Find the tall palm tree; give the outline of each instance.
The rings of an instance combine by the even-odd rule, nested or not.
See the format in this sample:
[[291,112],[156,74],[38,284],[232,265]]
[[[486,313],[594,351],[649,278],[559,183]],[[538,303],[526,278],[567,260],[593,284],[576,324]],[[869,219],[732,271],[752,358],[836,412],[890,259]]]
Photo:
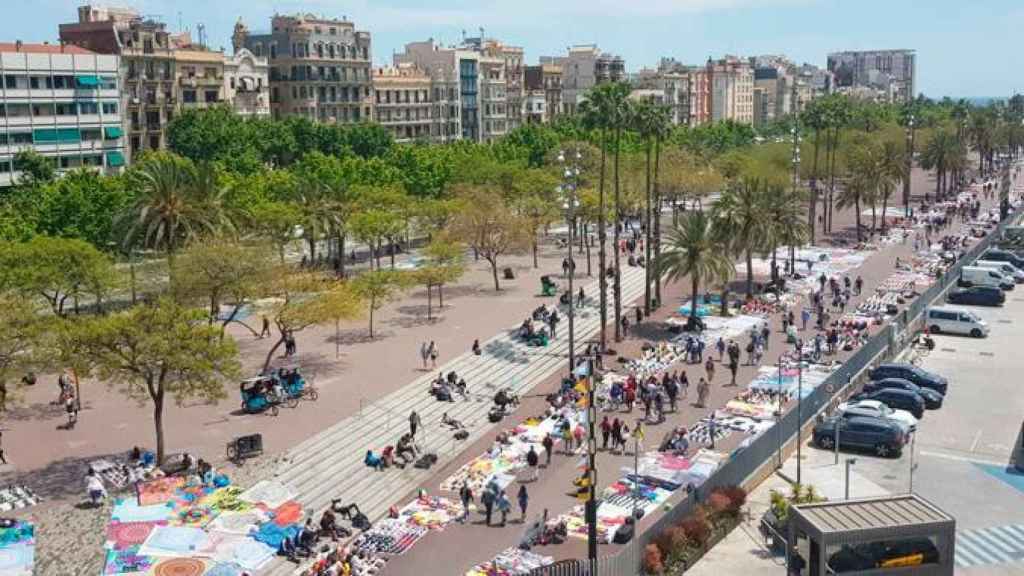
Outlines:
[[[660,140],[665,132],[668,121],[667,109],[650,101],[640,101],[633,107],[631,121],[632,127],[644,141],[645,163],[645,180],[643,204],[645,235],[645,261],[651,262],[652,254],[655,222],[654,213],[660,212],[655,194],[657,174],[652,178],[652,168],[657,167],[660,150]],[[650,314],[652,306],[652,283],[657,281],[656,271],[648,265],[645,269],[645,287],[644,304],[645,314]]]
[[763,248],[765,241],[766,220],[765,216],[767,201],[766,184],[759,179],[744,178],[729,185],[715,205],[712,212],[716,225],[727,233],[735,253],[744,257],[746,268],[746,293],[748,297],[753,295],[753,271],[752,262],[753,254]]
[[696,318],[698,307],[697,303],[701,282],[705,283],[728,276],[733,268],[733,264],[722,240],[714,228],[712,219],[704,211],[695,211],[684,214],[667,238],[667,248],[655,263],[659,275],[664,275],[673,282],[687,275],[691,282],[691,318]]
[[848,154],[851,176],[838,195],[836,201],[836,206],[840,209],[852,207],[855,211],[856,238],[858,242],[862,241],[861,204],[867,202],[874,207],[876,192],[879,187],[880,174],[877,147],[873,141],[867,140],[855,144]]
[[620,162],[622,133],[628,128],[631,113],[631,103],[628,99],[630,88],[628,84],[621,82],[607,84],[609,107],[606,119],[607,125],[613,134],[613,164],[614,194],[613,207],[615,219],[613,237],[615,267],[614,268],[614,304],[615,338],[617,342],[622,340],[621,325],[622,304],[621,299],[621,253],[619,249],[620,233],[620,224],[622,219],[623,207],[621,197]]
[[795,256],[795,246],[801,245],[807,241],[808,224],[803,220],[803,196],[800,191],[791,189],[781,184],[774,184],[767,187],[764,217],[765,221],[763,233],[763,247],[767,249],[766,255],[771,257],[771,277],[774,282],[778,279],[777,250],[779,246],[789,246],[791,254],[791,270]]
[[[601,349],[605,350],[607,342],[607,277],[605,273],[607,268],[606,246],[607,242],[606,203],[605,185],[606,179],[606,163],[607,153],[615,132],[615,124],[612,120],[618,116],[624,99],[620,97],[621,90],[613,84],[603,84],[596,87],[588,93],[587,98],[581,105],[581,117],[586,128],[597,131],[600,142],[601,155],[598,188],[599,205],[598,212],[599,270],[601,329]],[[618,227],[616,221],[614,249],[615,253],[616,271],[618,270]],[[616,341],[620,339],[619,329],[619,312],[617,307],[615,322]],[[618,198],[616,193],[616,207]]]
[[921,155],[921,166],[927,170],[935,169],[936,183],[935,195],[938,200],[942,195],[947,172],[958,161],[954,158],[962,153],[962,146],[954,134],[946,129],[939,129],[932,136],[923,149]]
[[978,111],[970,116],[970,123],[967,129],[973,147],[979,156],[979,171],[984,172],[987,162],[990,167],[995,144],[996,120],[995,113],[987,109]]
[[878,159],[881,178],[879,184],[881,188],[879,194],[882,200],[882,220],[881,233],[885,235],[888,204],[889,199],[897,187],[903,184],[910,176],[907,172],[907,156],[910,152],[904,145],[892,140],[886,140],[882,145]]
[[164,251],[168,260],[169,278],[173,284],[174,256],[186,243],[204,234],[212,234],[234,227],[223,202],[225,190],[219,183],[215,169],[206,163],[198,167],[189,160],[169,153],[158,153],[146,157],[133,167],[129,178],[139,190],[134,203],[117,218],[119,228],[125,231],[123,241],[124,247],[140,247]]
[[800,123],[811,128],[814,132],[812,169],[810,176],[810,196],[808,210],[808,224],[810,231],[810,240],[813,244],[815,233],[815,224],[817,208],[819,197],[818,189],[819,171],[819,156],[822,133],[827,129],[827,119],[823,104],[824,100],[812,100],[801,114]]

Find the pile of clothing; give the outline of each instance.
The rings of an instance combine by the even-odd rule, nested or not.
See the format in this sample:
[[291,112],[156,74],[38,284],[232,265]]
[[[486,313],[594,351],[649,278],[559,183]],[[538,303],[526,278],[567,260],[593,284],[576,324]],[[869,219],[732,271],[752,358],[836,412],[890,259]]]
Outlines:
[[507,548],[490,561],[479,564],[467,571],[465,576],[528,576],[532,571],[554,563],[554,558],[517,548]]

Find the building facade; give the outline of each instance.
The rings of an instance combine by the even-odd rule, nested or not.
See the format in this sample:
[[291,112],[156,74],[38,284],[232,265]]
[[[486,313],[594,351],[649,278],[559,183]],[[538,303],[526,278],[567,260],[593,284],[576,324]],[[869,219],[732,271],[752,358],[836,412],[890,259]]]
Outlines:
[[225,91],[224,98],[238,114],[250,117],[270,117],[269,82],[269,70],[267,58],[258,58],[248,50],[242,47],[238,47],[232,56],[224,60],[224,74],[225,78],[224,87]]
[[429,75],[411,65],[405,65],[398,67],[374,68],[373,79],[375,91],[375,109],[374,116],[377,122],[390,130],[397,142],[426,141],[439,141],[440,131],[440,123],[435,120],[435,103],[433,99],[433,84]]
[[524,72],[524,80],[527,97],[526,107],[524,113],[528,122],[541,123],[548,123],[558,116],[562,108],[562,72],[561,67],[553,64],[543,64],[534,66],[526,66]]
[[711,95],[711,121],[731,120],[743,124],[752,125],[754,120],[753,107],[753,94],[754,80],[753,69],[748,61],[732,56],[728,56],[716,61],[709,60],[706,67],[708,72]]
[[705,67],[697,67],[689,74],[690,82],[690,119],[691,125],[695,126],[705,124],[712,121],[711,76],[710,71]]
[[634,76],[634,84],[638,90],[657,90],[663,94],[657,99],[663,104],[668,107],[672,124],[686,126],[690,125],[691,102],[691,74],[683,69],[673,71],[642,69]]
[[842,92],[852,92],[882,100],[901,103],[911,101],[916,95],[916,54],[914,50],[898,49],[894,50],[856,51],[837,52],[828,55],[827,64],[828,70],[834,77],[836,90]]
[[626,78],[624,61],[621,57],[600,51],[597,45],[578,45],[570,47],[566,56],[540,57],[540,64],[556,65],[560,67],[562,72],[562,106],[561,113],[571,114],[576,113],[587,92],[599,83],[624,81]]
[[0,44],[0,188],[16,184],[20,174],[14,170],[14,157],[18,152],[31,149],[52,160],[58,172],[81,167],[91,167],[109,174],[119,172],[125,164],[120,83],[120,62],[117,56],[96,54],[82,48],[69,45],[27,44],[19,42]]
[[249,33],[242,24],[236,26],[234,44],[247,49],[258,58],[267,57],[269,66],[270,106],[273,117],[301,116],[315,121],[331,123],[354,123],[372,120],[374,103],[372,91],[371,37],[369,32],[356,30],[354,23],[347,20],[326,19],[308,15],[275,15],[271,20],[271,31],[267,33]]

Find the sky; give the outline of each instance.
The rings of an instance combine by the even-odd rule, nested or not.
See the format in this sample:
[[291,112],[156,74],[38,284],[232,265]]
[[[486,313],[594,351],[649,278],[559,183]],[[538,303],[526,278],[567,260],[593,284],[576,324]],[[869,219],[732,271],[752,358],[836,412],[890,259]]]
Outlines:
[[[374,64],[387,64],[406,42],[432,38],[446,45],[460,42],[463,32],[475,37],[482,26],[486,35],[525,48],[527,63],[536,63],[538,56],[562,54],[569,45],[597,43],[602,50],[622,55],[629,71],[656,65],[660,57],[669,56],[688,64],[702,64],[709,56],[778,54],[824,67],[828,53],[842,50],[908,48],[917,50],[918,91],[930,97],[1000,97],[1024,90],[1019,35],[1024,28],[1024,0],[295,0],[105,0],[97,4],[131,7],[166,23],[171,30],[190,28],[194,33],[201,22],[206,28],[209,46],[230,50],[231,31],[240,16],[253,32],[268,29],[271,15],[307,12],[329,17],[348,17],[358,29],[372,32]],[[80,0],[1,0],[0,41],[56,41],[58,23],[75,21]]]

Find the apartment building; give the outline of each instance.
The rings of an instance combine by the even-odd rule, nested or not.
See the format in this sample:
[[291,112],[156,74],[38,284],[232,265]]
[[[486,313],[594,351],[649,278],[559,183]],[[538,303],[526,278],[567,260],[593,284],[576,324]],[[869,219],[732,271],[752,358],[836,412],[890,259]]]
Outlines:
[[709,60],[706,66],[709,77],[711,109],[711,119],[714,121],[731,120],[739,123],[752,125],[754,120],[753,99],[754,76],[752,67],[749,61],[732,56],[727,56],[716,61]]
[[429,75],[414,66],[406,64],[398,67],[376,67],[373,72],[375,107],[374,116],[377,122],[390,130],[397,142],[424,141],[440,141],[440,124],[435,116],[435,109],[433,84]]
[[274,15],[271,20],[271,31],[266,33],[250,33],[245,28],[236,26],[235,43],[246,48],[259,58],[266,57],[269,61],[270,106],[273,117],[301,116],[320,122],[353,123],[372,120],[374,103],[372,91],[371,36],[369,32],[355,30],[355,24],[345,19],[329,19],[305,14],[301,15]]
[[78,22],[59,25],[60,41],[102,54],[119,56],[120,61],[121,97],[128,137],[128,154],[133,157],[146,150],[159,150],[166,147],[166,127],[182,109],[229,104],[241,113],[260,115],[266,113],[266,96],[259,93],[266,90],[266,61],[255,54],[246,55],[238,51],[232,58],[192,42],[189,33],[171,33],[164,23],[143,17],[133,9],[105,8],[86,5],[78,8]]
[[562,71],[562,113],[574,114],[588,91],[600,83],[624,81],[626,77],[624,60],[618,56],[603,52],[595,45],[579,45],[570,47],[566,56],[542,56],[539,64],[558,65]]
[[525,66],[524,71],[524,79],[526,94],[526,100],[524,114],[527,122],[538,123],[546,123],[552,121],[559,114],[562,107],[562,72],[561,67],[553,64],[544,64],[533,66]]
[[119,172],[125,164],[120,95],[119,60],[117,56],[97,54],[72,45],[29,44],[18,42],[0,44],[0,188],[17,183],[20,173],[14,171],[13,158],[19,151],[31,149],[53,160],[58,172],[84,166],[110,173]]
[[894,50],[846,51],[829,54],[827,60],[828,71],[834,75],[836,90],[843,92],[850,92],[884,101],[903,103],[912,100],[916,93],[916,54],[914,50],[896,49]]
[[686,126],[690,124],[691,74],[684,70],[670,71],[656,70],[645,68],[636,73],[634,77],[634,86],[639,90],[658,90],[661,94],[656,100],[668,107],[672,124]]
[[712,122],[711,73],[707,67],[697,67],[691,71],[689,76],[690,80],[690,122],[691,126],[696,126]]
[[500,59],[503,63],[504,90],[506,115],[505,122],[505,127],[507,131],[513,130],[523,123],[525,90],[524,83],[524,49],[520,47],[507,45],[496,39],[468,38],[462,44],[479,52],[485,57]]

